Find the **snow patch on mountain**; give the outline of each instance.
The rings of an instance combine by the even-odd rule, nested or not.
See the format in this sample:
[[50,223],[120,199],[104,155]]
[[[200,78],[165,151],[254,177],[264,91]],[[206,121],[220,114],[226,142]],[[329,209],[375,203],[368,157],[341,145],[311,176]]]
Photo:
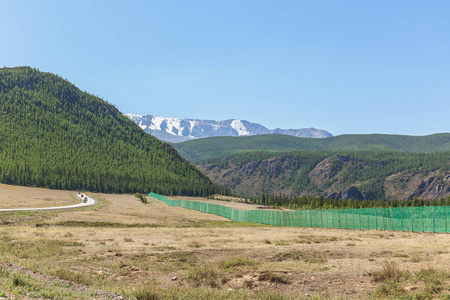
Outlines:
[[270,130],[259,124],[246,121],[233,119],[221,121],[177,118],[168,118],[151,115],[146,115],[124,114],[129,118],[139,125],[145,131],[163,140],[171,142],[180,142],[190,139],[203,138],[217,136],[243,136],[267,134],[283,134],[301,137],[314,138],[322,138],[331,137],[332,135],[326,131],[313,128],[303,129],[278,129]]
[[238,133],[239,136],[249,135],[250,134],[249,132],[244,125],[240,120],[233,120],[231,123],[231,127],[235,129]]
[[161,130],[161,124],[166,120],[171,120],[166,118],[155,116],[154,116],[152,120],[152,123],[147,127],[154,130]]

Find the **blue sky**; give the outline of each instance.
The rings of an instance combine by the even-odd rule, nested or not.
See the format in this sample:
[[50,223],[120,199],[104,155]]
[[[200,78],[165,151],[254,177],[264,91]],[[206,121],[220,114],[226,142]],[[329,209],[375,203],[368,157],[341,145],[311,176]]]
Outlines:
[[108,101],[127,113],[220,120],[234,118],[257,122],[269,128],[298,128],[313,127],[327,130],[334,135],[356,133],[379,133],[421,135],[450,131],[450,1],[379,0],[373,1],[265,1],[261,0],[173,1],[42,1],[0,0],[0,63],[7,67],[27,65],[60,75],[84,90]]

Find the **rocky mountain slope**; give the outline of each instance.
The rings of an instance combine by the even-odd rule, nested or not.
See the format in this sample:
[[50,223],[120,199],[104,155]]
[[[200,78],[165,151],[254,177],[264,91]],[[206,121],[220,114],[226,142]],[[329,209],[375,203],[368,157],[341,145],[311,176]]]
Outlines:
[[355,199],[400,200],[417,198],[427,200],[445,198],[450,196],[450,153],[422,154],[359,152],[344,154],[320,151],[315,152],[303,151],[285,153],[261,152],[244,153],[238,154],[197,164],[198,168],[217,183],[229,188],[236,193],[249,196],[256,196],[261,193],[270,194],[284,194],[290,196],[312,196],[333,199]]
[[333,136],[329,132],[313,128],[303,129],[278,129],[271,130],[259,124],[246,121],[233,119],[221,121],[193,119],[175,118],[168,118],[151,115],[142,115],[124,114],[129,118],[139,125],[145,131],[164,141],[177,143],[193,139],[221,136],[247,136],[267,134],[281,134],[300,137],[315,138],[324,138]]

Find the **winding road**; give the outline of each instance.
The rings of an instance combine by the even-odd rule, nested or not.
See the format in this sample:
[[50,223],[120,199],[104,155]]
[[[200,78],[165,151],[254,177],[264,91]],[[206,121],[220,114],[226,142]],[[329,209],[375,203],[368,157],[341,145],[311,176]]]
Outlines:
[[[77,194],[76,196],[81,199],[80,200],[81,202],[77,204],[65,206],[54,207],[34,208],[28,208],[8,209],[0,209],[0,212],[22,211],[37,211],[54,210],[71,209],[85,207],[91,206],[97,203],[97,201],[90,197],[84,194]],[[83,200],[85,196],[87,198],[87,202],[83,204]]]

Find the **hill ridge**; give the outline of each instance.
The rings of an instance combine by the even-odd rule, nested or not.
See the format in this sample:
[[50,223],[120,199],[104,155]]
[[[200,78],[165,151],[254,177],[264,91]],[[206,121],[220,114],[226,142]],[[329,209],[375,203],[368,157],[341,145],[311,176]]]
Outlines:
[[80,90],[76,86],[59,76],[28,67],[0,69],[0,182],[11,184],[75,190],[80,189],[104,192],[147,192],[159,190],[165,194],[206,195],[221,189],[182,157],[171,145],[162,142],[140,130],[136,124],[127,118],[114,106],[99,98]]
[[267,135],[236,137],[216,137],[194,140],[178,143],[173,145],[181,155],[190,161],[195,162],[203,161],[209,159],[228,155],[242,151],[254,151],[258,150],[279,151],[306,150],[354,151],[358,150],[365,151],[397,151],[411,153],[429,153],[450,151],[450,133],[439,133],[431,135],[419,136],[379,134],[368,134],[342,135],[321,139],[302,138],[284,135]]

